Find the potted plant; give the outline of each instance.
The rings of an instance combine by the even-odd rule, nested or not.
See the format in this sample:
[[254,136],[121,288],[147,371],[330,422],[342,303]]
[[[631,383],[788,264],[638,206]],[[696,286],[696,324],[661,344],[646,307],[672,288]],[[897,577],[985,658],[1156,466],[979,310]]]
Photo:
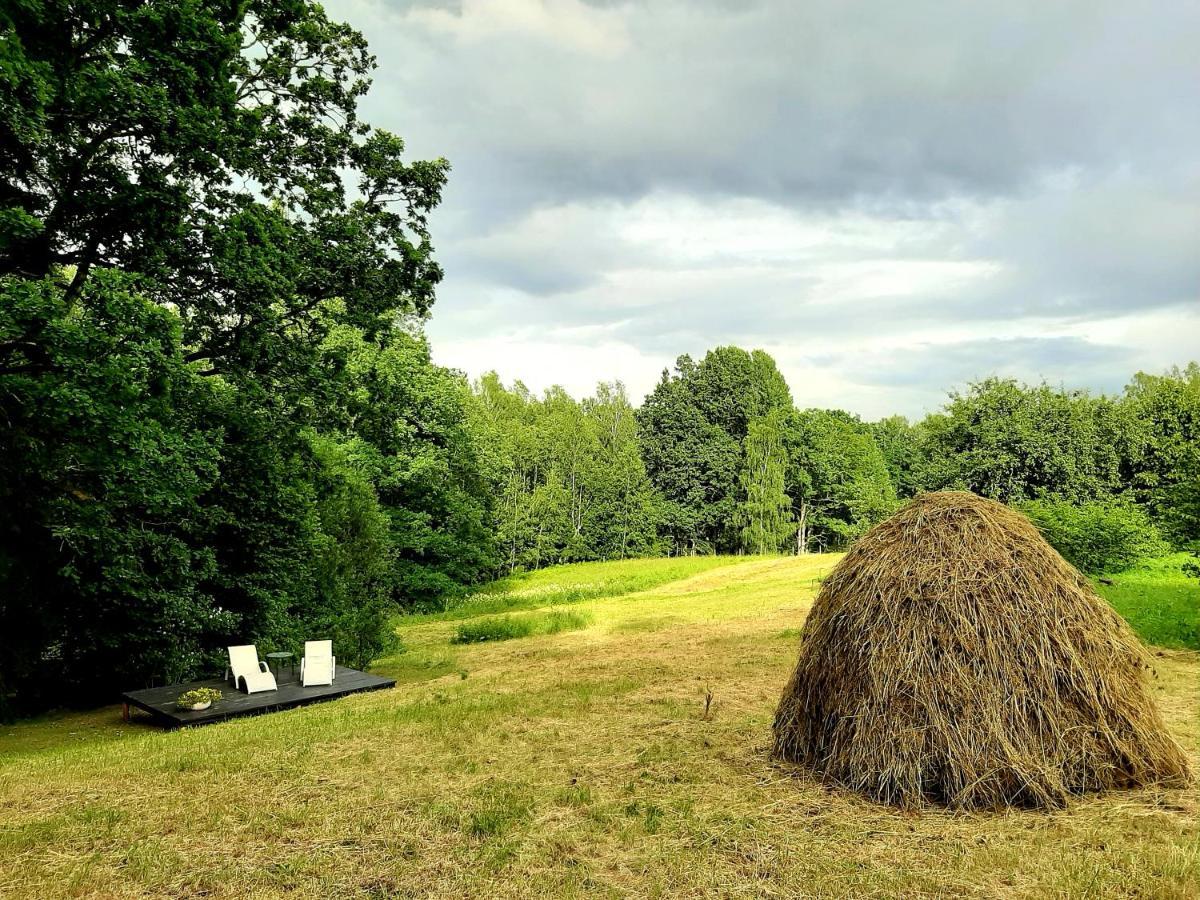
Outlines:
[[220,700],[223,696],[221,691],[213,688],[202,687],[182,693],[177,699],[178,708],[194,711],[199,711],[209,708],[213,702]]

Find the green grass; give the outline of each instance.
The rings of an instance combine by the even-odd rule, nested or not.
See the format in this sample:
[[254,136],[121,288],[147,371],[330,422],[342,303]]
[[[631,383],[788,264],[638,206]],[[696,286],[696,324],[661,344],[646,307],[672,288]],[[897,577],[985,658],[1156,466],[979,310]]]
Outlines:
[[437,679],[450,674],[463,671],[456,655],[450,647],[423,647],[419,648],[406,649],[373,665],[372,671],[380,675],[392,678],[401,684],[418,683]]
[[[472,897],[929,896],[1002,897],[1089,896],[1191,898],[1200,895],[1200,847],[1195,838],[1200,786],[1084,798],[1056,813],[914,814],[875,805],[772,761],[768,752],[775,703],[796,659],[797,636],[823,576],[838,558],[827,557],[625,562],[564,567],[506,581],[457,618],[407,617],[399,623],[404,649],[373,667],[401,682],[393,689],[197,729],[162,732],[139,718],[123,724],[118,707],[48,716],[0,728],[0,897]],[[1195,762],[1200,762],[1200,653],[1161,650],[1151,687],[1169,726]],[[452,643],[461,625],[495,631],[495,621],[523,621],[531,632],[519,640]],[[1139,573],[1147,584],[1134,612],[1157,607],[1155,583],[1185,588],[1168,567]],[[1116,577],[1117,588],[1132,589],[1136,572]]]
[[482,618],[460,622],[450,643],[463,644],[508,640],[536,635],[546,635],[585,628],[591,621],[590,616],[575,610],[554,610],[518,616],[511,615]]
[[1183,563],[1195,559],[1184,552],[1148,561],[1123,572],[1107,576],[1114,584],[1108,585],[1097,582],[1097,589],[1130,624],[1145,642],[1169,648],[1184,648],[1200,650],[1200,579],[1187,576],[1182,569]]

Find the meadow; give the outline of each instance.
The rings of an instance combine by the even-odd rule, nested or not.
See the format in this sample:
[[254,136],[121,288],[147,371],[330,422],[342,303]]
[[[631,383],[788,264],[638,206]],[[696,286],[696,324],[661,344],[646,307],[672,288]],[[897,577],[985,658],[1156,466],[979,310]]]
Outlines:
[[[404,649],[373,667],[400,682],[394,690],[358,695],[303,709],[173,733],[121,719],[118,707],[49,716],[0,729],[0,896],[410,897],[516,896],[760,896],[1193,897],[1200,893],[1200,789],[1139,791],[1081,798],[1065,811],[952,814],[933,809],[908,814],[875,805],[769,759],[773,707],[796,657],[799,629],[835,554],[802,557],[655,560],[563,566],[507,580],[445,613],[407,618],[398,625]],[[1181,574],[1177,559],[1123,573],[1101,590],[1146,638],[1158,641],[1152,690],[1171,728],[1200,768],[1200,655],[1190,634],[1200,583]]]

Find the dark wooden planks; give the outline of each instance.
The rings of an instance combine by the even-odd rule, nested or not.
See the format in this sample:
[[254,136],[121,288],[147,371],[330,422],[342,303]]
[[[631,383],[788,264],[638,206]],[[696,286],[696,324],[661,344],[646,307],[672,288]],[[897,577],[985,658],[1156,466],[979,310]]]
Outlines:
[[[395,681],[337,665],[334,684],[304,687],[297,681],[281,681],[276,691],[247,694],[235,689],[225,680],[211,680],[179,684],[127,692],[121,695],[122,702],[150,713],[157,723],[169,728],[207,724],[241,716],[277,711],[332,699],[353,693],[390,688],[395,685]],[[181,693],[201,687],[217,688],[225,696],[206,710],[194,711],[178,709],[175,701]]]

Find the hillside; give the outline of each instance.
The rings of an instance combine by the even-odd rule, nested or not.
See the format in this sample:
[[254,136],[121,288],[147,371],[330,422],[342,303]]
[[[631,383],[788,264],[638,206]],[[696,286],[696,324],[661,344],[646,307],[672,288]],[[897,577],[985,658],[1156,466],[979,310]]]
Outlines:
[[[0,894],[6,897],[179,895],[368,897],[433,896],[830,896],[834,895],[1077,896],[1195,896],[1200,890],[1200,790],[1132,793],[1080,801],[1066,812],[953,816],[936,811],[907,816],[822,785],[768,759],[771,713],[795,657],[798,628],[834,555],[791,558],[660,560],[566,566],[511,581],[451,613],[403,622],[404,650],[374,668],[401,681],[397,688],[298,710],[175,733],[122,722],[116,707],[0,728]],[[1161,649],[1153,689],[1172,728],[1200,763],[1200,654]],[[526,623],[532,636],[497,642],[454,643],[456,636],[496,634],[497,616]]]

